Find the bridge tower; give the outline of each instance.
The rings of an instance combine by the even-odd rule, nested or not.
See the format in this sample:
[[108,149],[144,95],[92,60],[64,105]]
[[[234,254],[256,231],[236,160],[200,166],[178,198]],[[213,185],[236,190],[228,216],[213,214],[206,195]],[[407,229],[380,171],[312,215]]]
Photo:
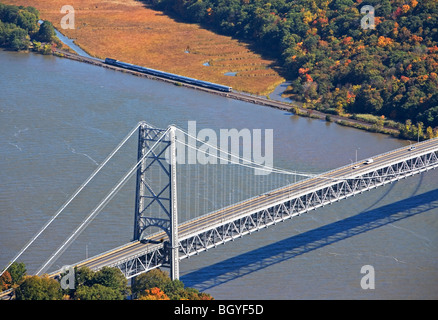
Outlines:
[[158,228],[166,232],[168,239],[161,239],[166,247],[164,260],[166,265],[170,267],[170,276],[172,280],[179,279],[178,234],[177,192],[176,177],[176,143],[175,127],[171,126],[167,129],[157,129],[145,123],[139,126],[138,151],[138,161],[143,159],[137,171],[136,195],[134,229],[133,240],[147,241],[148,237]]

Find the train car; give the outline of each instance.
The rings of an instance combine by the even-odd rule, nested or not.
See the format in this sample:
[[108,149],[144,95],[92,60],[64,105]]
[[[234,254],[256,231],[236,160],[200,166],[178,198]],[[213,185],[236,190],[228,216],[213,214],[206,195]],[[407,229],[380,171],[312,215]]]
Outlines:
[[117,59],[106,58],[105,63],[123,68],[156,76],[161,77],[172,80],[183,82],[189,84],[200,86],[211,89],[221,91],[227,92],[231,92],[232,88],[227,86],[217,84],[192,78],[182,76],[158,70],[147,68],[116,60]]
[[105,61],[105,63],[109,64],[113,64],[117,62],[117,60],[109,58],[106,58]]

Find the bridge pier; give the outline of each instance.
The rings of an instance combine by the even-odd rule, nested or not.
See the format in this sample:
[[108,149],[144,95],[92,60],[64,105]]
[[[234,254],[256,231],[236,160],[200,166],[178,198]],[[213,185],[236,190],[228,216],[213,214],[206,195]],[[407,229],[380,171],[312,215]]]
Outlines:
[[[142,162],[137,171],[136,202],[135,208],[134,231],[133,240],[148,241],[150,234],[150,228],[154,227],[164,230],[168,237],[168,244],[165,248],[164,253],[164,261],[168,263],[170,268],[170,276],[172,280],[179,279],[178,230],[177,195],[176,168],[176,141],[175,126],[170,126],[167,130],[154,128],[145,123],[139,127],[138,150],[138,161]],[[153,180],[153,184],[149,183]]]

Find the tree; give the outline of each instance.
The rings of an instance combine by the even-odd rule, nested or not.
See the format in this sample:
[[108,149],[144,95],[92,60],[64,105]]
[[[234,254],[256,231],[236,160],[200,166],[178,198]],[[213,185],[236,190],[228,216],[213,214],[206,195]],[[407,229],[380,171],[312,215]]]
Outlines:
[[379,112],[382,107],[384,102],[381,96],[379,91],[375,88],[368,85],[369,86],[362,86],[356,97],[355,102],[353,106],[353,110],[358,113],[362,112],[374,114]]
[[432,100],[436,100],[437,105],[432,107],[431,107],[419,116],[419,117],[423,122],[432,126],[438,126],[438,94],[436,94],[435,97],[431,98],[429,102],[431,103],[435,102]]
[[176,279],[166,284],[165,288],[164,286],[164,291],[171,300],[180,300],[186,297],[185,292],[185,287],[183,282],[179,280]]
[[60,284],[57,280],[50,278],[46,276],[41,277],[37,276],[27,276],[15,291],[16,299],[19,300],[60,300],[62,297],[62,293],[61,289]]
[[127,284],[127,280],[118,268],[105,267],[96,272],[86,267],[81,267],[75,271],[75,277],[76,289],[72,294],[76,300],[123,300],[129,293],[129,289]]
[[15,262],[11,264],[7,271],[10,273],[12,284],[19,284],[21,281],[26,275],[26,273],[27,271],[24,263]]
[[117,293],[119,298],[121,299],[128,294],[128,289],[127,280],[124,276],[120,269],[108,267],[105,267],[94,274],[93,280],[95,284],[99,284],[113,290]]
[[185,287],[182,281],[178,280],[171,280],[167,273],[157,268],[137,276],[132,286],[132,291],[136,298],[140,300],[211,300],[213,299],[209,294],[201,293],[196,289]]
[[432,127],[428,126],[426,130],[426,139],[430,139],[434,138],[434,133]]
[[124,298],[118,291],[100,284],[96,283],[90,287],[86,286],[82,286],[77,289],[75,293],[75,299],[78,300],[123,300]]
[[17,17],[17,25],[29,32],[34,32],[38,30],[38,15],[35,15],[34,13],[27,10],[20,10]]
[[9,36],[9,40],[8,40],[10,48],[13,50],[17,51],[21,50],[25,50],[29,48],[30,40],[30,38],[26,30],[25,30],[18,27],[13,29]]
[[171,282],[171,280],[167,273],[158,268],[157,268],[145,273],[141,274],[137,276],[132,287],[132,292],[135,297],[146,290],[154,288],[154,287],[163,288]]
[[0,4],[0,45],[16,51],[29,49],[31,37],[37,32],[39,27],[37,22],[38,20],[38,11],[32,7],[25,8],[21,6],[6,5]]
[[0,291],[3,291],[9,289],[12,284],[12,279],[10,273],[6,270],[2,275],[0,278]]
[[48,21],[44,21],[41,25],[37,35],[37,37],[40,41],[45,42],[51,42],[52,40],[55,36],[55,30],[52,23]]
[[85,267],[75,268],[75,281],[76,287],[85,286],[92,286],[94,283],[93,279],[94,275],[95,272],[90,269],[91,268]]
[[144,294],[142,294],[138,300],[170,300],[169,297],[159,288],[155,287],[147,290],[145,290]]

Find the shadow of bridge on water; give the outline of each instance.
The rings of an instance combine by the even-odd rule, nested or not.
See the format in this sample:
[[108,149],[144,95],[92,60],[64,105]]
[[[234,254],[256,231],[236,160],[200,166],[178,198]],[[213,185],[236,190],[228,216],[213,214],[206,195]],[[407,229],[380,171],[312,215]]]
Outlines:
[[188,286],[203,291],[281,262],[337,242],[395,222],[438,208],[438,189],[416,196],[358,214],[354,216],[302,233],[263,247],[228,259],[183,275],[180,279]]

